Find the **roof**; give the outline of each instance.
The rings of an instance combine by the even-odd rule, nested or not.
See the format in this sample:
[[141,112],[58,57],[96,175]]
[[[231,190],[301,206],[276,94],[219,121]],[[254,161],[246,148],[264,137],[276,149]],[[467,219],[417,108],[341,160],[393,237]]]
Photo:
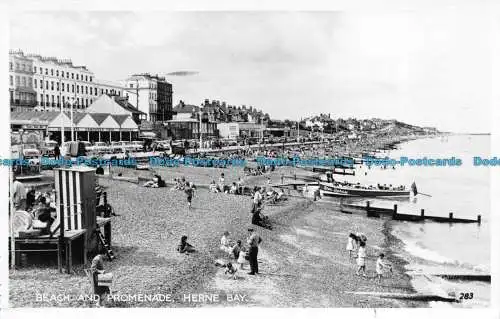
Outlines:
[[115,96],[114,98],[115,102],[119,104],[121,106],[126,110],[132,113],[137,114],[146,114],[133,106],[131,103],[129,103],[127,98],[118,96]]
[[101,123],[111,114],[107,113],[90,113],[90,115],[97,123],[97,124],[101,125]]
[[200,111],[200,107],[195,105],[185,104],[178,103],[173,109],[174,112],[181,113],[189,113],[198,112]]
[[[82,120],[87,114],[88,113],[77,112],[73,112],[73,123],[76,124]],[[69,112],[65,112],[66,116],[71,119],[71,113]]]
[[11,112],[11,121],[27,120],[36,121],[45,121],[50,122],[52,121],[60,115],[60,112],[58,112],[52,111],[48,112],[24,111],[26,112]]
[[107,113],[115,115],[130,115],[130,113],[143,113],[136,109],[127,102],[127,105],[123,102],[118,103],[115,99],[113,99],[107,95],[103,94],[86,109],[86,113]]
[[117,123],[121,125],[128,117],[129,119],[129,115],[111,115],[115,120]]

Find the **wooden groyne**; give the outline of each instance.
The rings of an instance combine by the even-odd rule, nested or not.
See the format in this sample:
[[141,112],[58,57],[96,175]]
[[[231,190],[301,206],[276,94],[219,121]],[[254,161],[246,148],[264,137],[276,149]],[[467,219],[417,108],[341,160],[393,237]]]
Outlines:
[[450,280],[465,281],[475,281],[486,282],[491,283],[491,275],[485,275],[465,274],[436,274],[438,275],[433,275],[444,279]]
[[407,214],[398,212],[398,207],[396,203],[391,210],[391,208],[386,208],[371,206],[369,201],[367,201],[365,206],[361,205],[347,204],[341,204],[341,212],[350,214],[355,213],[359,214],[363,213],[370,217],[379,217],[383,215],[391,217],[393,220],[408,221],[422,221],[427,220],[444,223],[474,223],[481,224],[481,215],[479,214],[476,219],[456,218],[451,211],[447,217],[439,216],[432,216],[426,215],[424,209],[421,209],[419,215],[413,214]]

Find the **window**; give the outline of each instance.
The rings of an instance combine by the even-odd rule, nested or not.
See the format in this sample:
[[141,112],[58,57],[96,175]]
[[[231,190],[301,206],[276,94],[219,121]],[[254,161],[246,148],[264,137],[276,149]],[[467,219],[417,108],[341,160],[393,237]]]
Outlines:
[[86,99],[86,104],[85,104],[87,108],[88,106],[88,99]]
[[106,94],[108,94],[108,89],[106,89]]
[[34,88],[37,88],[37,81],[38,80],[34,79]]
[[20,84],[20,80],[19,76],[15,76],[15,82],[16,86],[19,86]]
[[59,70],[56,70],[56,76],[59,76]]
[[88,78],[86,74],[85,79],[85,81],[88,81]]
[[54,95],[51,95],[51,101],[53,105],[54,103]]
[[54,76],[54,71],[55,70],[51,69],[51,76]]
[[59,91],[59,81],[58,83],[57,81],[56,86],[57,91]]
[[79,80],[79,74],[76,74],[76,80]]
[[98,93],[97,88],[94,88],[94,94],[97,96]]
[[71,73],[71,78],[74,79],[74,73]]
[[88,87],[85,87],[85,94],[88,94]]
[[33,69],[33,72],[36,73],[37,71],[36,65]]
[[65,91],[65,87],[64,83],[62,83],[61,88],[63,92]]
[[102,88],[101,91],[101,95],[104,94],[104,90]]
[[79,86],[77,85],[76,87],[77,91],[76,89],[77,93],[79,93]]
[[49,83],[50,82],[46,81],[46,88],[48,91],[49,87]]
[[10,76],[10,85],[13,86],[13,76]]
[[13,62],[9,62],[9,70],[11,70],[12,72],[13,68]]
[[90,82],[92,82],[92,76],[89,77]]
[[129,85],[131,89],[132,87],[133,89],[133,84],[132,83]]
[[57,96],[57,105],[59,108],[60,104],[60,98],[61,97]]
[[61,72],[61,77],[65,78],[64,77],[64,71]]
[[69,78],[69,72],[66,72],[66,78]]
[[44,95],[42,94],[40,94],[40,101],[43,106],[44,100]]
[[51,90],[54,90],[54,83],[55,82],[51,81]]
[[45,75],[48,75],[48,68],[46,68],[45,71]]
[[72,93],[76,92],[75,91],[75,88],[73,84],[72,86]]
[[62,96],[62,105],[65,106],[65,96]]
[[46,95],[46,103],[48,106],[49,100],[49,95]]

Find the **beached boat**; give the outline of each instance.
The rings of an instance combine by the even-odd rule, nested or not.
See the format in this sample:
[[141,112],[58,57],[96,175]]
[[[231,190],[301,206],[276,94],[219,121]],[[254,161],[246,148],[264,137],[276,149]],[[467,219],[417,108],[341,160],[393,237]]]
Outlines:
[[380,189],[375,187],[369,188],[363,187],[359,185],[353,184],[347,184],[345,183],[341,184],[335,183],[319,182],[321,196],[332,197],[398,197],[410,197],[410,190],[403,188]]

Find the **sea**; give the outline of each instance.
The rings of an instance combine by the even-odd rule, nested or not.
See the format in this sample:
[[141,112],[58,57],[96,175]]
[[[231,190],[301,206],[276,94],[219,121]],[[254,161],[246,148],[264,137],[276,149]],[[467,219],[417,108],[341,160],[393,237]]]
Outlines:
[[458,158],[462,160],[462,165],[457,167],[394,166],[369,168],[365,165],[359,166],[356,175],[342,178],[367,185],[386,184],[410,186],[414,181],[420,194],[406,199],[370,199],[371,205],[390,208],[397,203],[399,212],[418,215],[423,208],[426,215],[441,216],[448,216],[451,211],[456,218],[476,219],[480,213],[482,220],[481,224],[455,224],[430,222],[392,222],[392,234],[401,240],[401,247],[396,247],[396,254],[408,262],[406,268],[416,292],[450,296],[463,297],[461,303],[431,302],[431,307],[488,307],[490,303],[491,284],[486,282],[445,280],[435,274],[472,274],[491,275],[490,262],[490,227],[491,221],[490,202],[490,168],[473,166],[473,157],[490,158],[490,135],[454,135],[449,136],[418,139],[400,144],[397,149],[378,153],[377,157],[387,157],[399,160],[401,156],[417,159],[424,157],[438,159]]

